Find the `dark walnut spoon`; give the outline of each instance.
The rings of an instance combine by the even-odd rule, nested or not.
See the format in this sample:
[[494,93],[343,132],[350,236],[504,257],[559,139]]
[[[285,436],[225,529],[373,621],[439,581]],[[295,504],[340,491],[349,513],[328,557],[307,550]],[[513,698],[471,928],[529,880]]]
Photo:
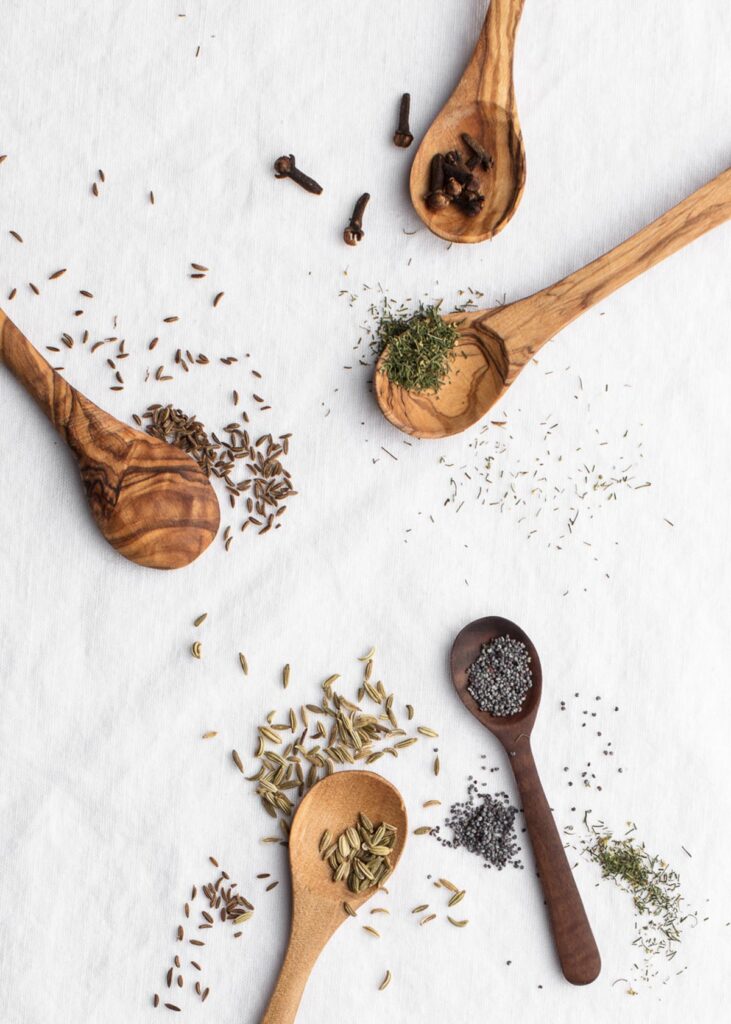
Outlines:
[[[600,955],[557,828],[540,781],[531,749],[530,738],[541,698],[542,676],[540,662],[534,645],[520,627],[505,619],[493,616],[474,621],[461,631],[454,642],[451,654],[452,683],[465,706],[503,745],[515,776],[549,914],[562,971],[568,981],[577,985],[589,984],[598,977],[601,966]],[[505,717],[495,717],[481,710],[468,691],[467,673],[484,643],[506,635],[525,643],[531,658],[533,684],[522,710],[517,714]]]
[[320,857],[319,845],[323,832],[327,829],[335,836],[356,822],[361,810],[376,824],[385,821],[398,829],[391,864],[394,869],[403,851],[408,827],[406,810],[401,795],[391,783],[375,773],[364,770],[349,770],[336,773],[318,782],[301,802],[294,817],[289,839],[289,853],[292,877],[292,915],[289,943],[280,974],[261,1024],[293,1024],[306,983],[318,957],[333,934],[347,918],[343,905],[346,900],[355,911],[379,890],[373,887],[357,894],[350,892],[345,882],[333,883],[331,866]]
[[[514,214],[524,190],[526,171],[524,150],[513,88],[513,49],[524,0],[491,0],[480,36],[470,61],[457,87],[427,132],[415,156],[410,175],[410,192],[415,211],[430,230],[447,241],[473,243],[489,239],[503,228]],[[431,159],[435,154],[463,148],[461,133],[467,133],[480,143],[493,162],[489,171],[476,171],[485,202],[481,211],[474,217],[467,216],[453,203],[437,210],[430,209],[424,199],[429,192]]]
[[665,258],[731,217],[731,169],[726,170],[645,228],[604,255],[555,284],[531,296],[508,305],[488,310],[451,314],[445,318],[459,326],[459,336],[449,377],[437,393],[411,393],[391,383],[382,368],[383,353],[377,364],[374,381],[376,397],[383,414],[395,427],[420,438],[439,438],[454,435],[474,425],[503,396],[519,374],[547,341],[589,308]]
[[0,361],[4,363],[43,410],[77,460],[91,513],[106,540],[122,555],[137,564],[160,569],[173,569],[189,564],[208,547],[218,531],[220,516],[219,504],[211,484],[193,459],[179,449],[122,424],[69,385],[40,355],[0,309]]

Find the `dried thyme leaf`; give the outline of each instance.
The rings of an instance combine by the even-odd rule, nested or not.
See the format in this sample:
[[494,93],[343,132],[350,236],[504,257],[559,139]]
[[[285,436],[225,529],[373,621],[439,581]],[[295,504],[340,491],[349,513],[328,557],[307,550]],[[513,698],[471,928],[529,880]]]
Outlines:
[[384,354],[382,368],[391,382],[407,390],[417,392],[438,391],[448,376],[459,332],[455,324],[446,322],[439,312],[439,306],[420,306],[417,312],[411,316],[395,315],[388,305],[384,304],[376,330],[375,346],[377,354]]

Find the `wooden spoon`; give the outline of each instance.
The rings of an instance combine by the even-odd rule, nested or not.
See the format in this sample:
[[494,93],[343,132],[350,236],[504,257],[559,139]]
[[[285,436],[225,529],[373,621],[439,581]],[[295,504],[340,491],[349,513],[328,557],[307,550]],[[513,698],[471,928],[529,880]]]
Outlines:
[[401,795],[388,781],[370,771],[350,770],[336,773],[323,779],[304,797],[295,814],[289,840],[289,850],[292,878],[292,916],[289,944],[280,974],[261,1024],[291,1024],[295,1019],[305,985],[319,955],[330,938],[347,917],[343,904],[345,900],[357,911],[378,889],[372,888],[358,894],[350,892],[345,882],[333,883],[331,866],[320,857],[319,842],[326,828],[336,838],[345,828],[357,823],[358,813],[362,810],[375,825],[385,821],[398,829],[391,864],[395,867],[404,848],[408,825],[406,810]]
[[153,568],[168,569],[186,566],[205,550],[217,533],[220,517],[218,502],[211,484],[193,459],[176,447],[128,427],[94,405],[53,370],[0,309],[0,362],[4,362],[49,418],[76,458],[92,515],[106,540],[130,561]]
[[[524,813],[549,914],[562,971],[569,982],[579,985],[591,983],[599,975],[601,964],[600,956],[551,811],[540,781],[531,749],[530,738],[541,698],[542,678],[540,662],[534,645],[520,628],[506,619],[493,616],[476,620],[462,630],[454,642],[451,653],[451,671],[453,683],[461,700],[472,714],[499,739],[507,753],[519,789]],[[479,654],[482,644],[506,635],[523,642],[528,649],[531,659],[533,682],[522,710],[513,716],[495,717],[481,710],[468,691],[468,669]]]
[[404,432],[423,438],[439,438],[459,433],[477,422],[505,393],[520,372],[545,343],[580,314],[652,266],[731,217],[731,169],[728,169],[628,240],[556,284],[522,300],[489,310],[448,315],[445,319],[457,324],[460,335],[449,377],[437,394],[408,392],[392,384],[382,369],[383,353],[378,362],[375,375],[375,391],[380,408],[389,421]]
[[[431,231],[447,240],[457,242],[478,242],[491,238],[506,225],[516,210],[524,189],[526,173],[525,155],[516,106],[513,83],[513,49],[524,0],[491,0],[480,36],[470,61],[456,89],[431,126],[420,145],[413,163],[410,178],[411,199],[417,213]],[[494,161],[489,171],[475,171],[486,201],[480,213],[473,217],[466,216],[454,203],[435,211],[429,209],[424,198],[429,192],[431,159],[434,155],[456,149],[465,150],[460,134],[466,132],[478,141]]]

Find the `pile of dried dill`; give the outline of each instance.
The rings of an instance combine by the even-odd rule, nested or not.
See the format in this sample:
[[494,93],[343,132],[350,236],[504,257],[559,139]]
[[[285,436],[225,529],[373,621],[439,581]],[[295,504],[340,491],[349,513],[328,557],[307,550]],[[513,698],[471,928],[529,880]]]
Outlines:
[[644,964],[641,970],[642,980],[648,980],[657,972],[651,968],[652,959],[659,956],[672,960],[676,955],[684,924],[689,920],[697,922],[697,914],[685,909],[680,889],[680,876],[662,857],[648,853],[644,844],[632,836],[637,826],[628,822],[628,831],[620,838],[615,838],[602,822],[591,824],[588,811],[583,821],[591,837],[582,841],[582,852],[600,867],[602,878],[610,879],[622,890],[631,896],[635,914],[636,936],[632,943],[643,952]]
[[438,305],[428,306],[420,305],[418,311],[411,315],[402,315],[400,311],[395,313],[388,302],[384,302],[377,322],[373,347],[377,355],[383,354],[381,369],[393,384],[413,392],[438,391],[448,376],[459,332],[454,323],[448,322],[441,316]]

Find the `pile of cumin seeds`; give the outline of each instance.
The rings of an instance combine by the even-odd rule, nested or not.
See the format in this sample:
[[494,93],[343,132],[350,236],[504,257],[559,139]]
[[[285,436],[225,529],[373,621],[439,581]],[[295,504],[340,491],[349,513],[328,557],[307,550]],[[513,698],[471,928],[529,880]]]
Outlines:
[[[152,436],[175,445],[192,456],[207,476],[221,480],[228,496],[230,509],[236,509],[240,500],[245,503],[246,515],[239,528],[242,532],[253,526],[259,535],[281,527],[281,518],[287,510],[287,499],[297,495],[291,476],[282,461],[289,453],[291,432],[276,436],[268,432],[255,439],[250,433],[248,415],[244,412],[241,423],[233,420],[219,432],[227,437],[224,441],[214,432],[210,433],[198,418],[170,405],[154,403],[140,416],[133,417]],[[224,528],[224,545],[228,551],[233,541],[232,527]]]
[[[210,986],[204,985],[202,960],[205,954],[199,951],[206,947],[206,941],[200,934],[214,928],[217,922],[232,924],[236,929],[233,933],[234,939],[242,936],[241,926],[253,917],[255,906],[238,891],[238,882],[232,882],[228,873],[221,868],[215,857],[209,856],[210,864],[217,869],[217,877],[201,885],[200,894],[205,898],[207,909],[201,909],[198,925],[192,924],[195,903],[199,895],[198,886],[193,884],[190,895],[183,905],[183,922],[177,925],[175,935],[178,946],[186,944],[194,948],[187,954],[192,957],[188,962],[196,973],[192,991],[204,1003],[210,994]],[[165,985],[167,989],[177,988],[179,994],[185,987],[185,976],[183,972],[183,950],[175,953],[165,975]],[[172,1011],[180,1011],[182,1007],[168,1001],[162,1004]],[[160,1005],[159,993],[153,993],[152,1003],[155,1008]],[[195,927],[192,936],[189,931]]]

